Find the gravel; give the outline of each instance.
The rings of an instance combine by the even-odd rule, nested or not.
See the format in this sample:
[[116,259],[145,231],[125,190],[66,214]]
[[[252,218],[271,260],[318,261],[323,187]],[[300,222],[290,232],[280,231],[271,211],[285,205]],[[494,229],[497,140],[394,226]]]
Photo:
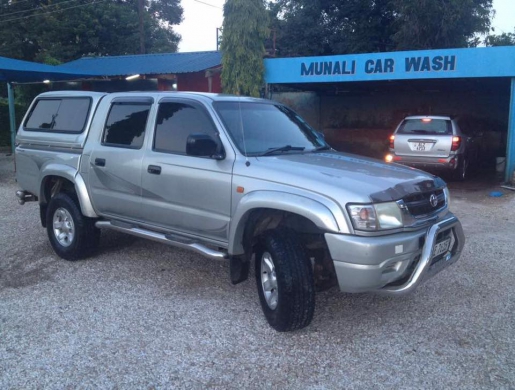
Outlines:
[[0,162],[0,389],[67,388],[195,389],[286,388],[333,389],[473,389],[515,389],[515,193],[505,189],[501,198],[491,198],[487,194],[500,188],[483,183],[452,186],[452,208],[462,221],[468,239],[461,261],[418,288],[416,294],[396,299],[369,294],[343,294],[334,289],[318,294],[315,318],[308,328],[292,333],[277,333],[268,326],[261,312],[253,276],[245,283],[233,287],[229,281],[228,264],[209,260],[195,254],[110,231],[103,231],[100,251],[96,256],[83,261],[69,262],[59,259],[52,251],[39,220],[38,205],[32,202],[20,207],[16,201],[12,157],[1,155]]

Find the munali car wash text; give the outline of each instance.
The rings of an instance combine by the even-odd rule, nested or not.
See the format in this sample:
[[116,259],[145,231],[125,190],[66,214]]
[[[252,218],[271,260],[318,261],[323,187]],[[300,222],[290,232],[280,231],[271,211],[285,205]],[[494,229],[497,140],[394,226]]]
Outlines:
[[[367,74],[373,74],[394,73],[396,66],[394,58],[381,58],[379,59],[371,59],[365,60],[362,67],[357,67],[357,60],[331,61],[301,62],[301,76],[336,75],[352,75],[356,74],[357,69],[362,69]],[[443,56],[438,55],[436,56],[429,56],[407,57],[404,60],[404,67],[405,72],[421,72],[444,71],[454,71],[456,68],[456,55],[450,55]]]

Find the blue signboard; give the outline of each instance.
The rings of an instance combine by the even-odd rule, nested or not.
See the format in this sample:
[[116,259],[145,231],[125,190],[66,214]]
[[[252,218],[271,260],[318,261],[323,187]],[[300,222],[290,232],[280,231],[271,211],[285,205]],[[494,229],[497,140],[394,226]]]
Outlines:
[[413,79],[454,78],[501,77],[515,77],[515,47],[491,47],[487,48],[451,49],[345,55],[265,59],[265,81],[270,84],[364,81]]

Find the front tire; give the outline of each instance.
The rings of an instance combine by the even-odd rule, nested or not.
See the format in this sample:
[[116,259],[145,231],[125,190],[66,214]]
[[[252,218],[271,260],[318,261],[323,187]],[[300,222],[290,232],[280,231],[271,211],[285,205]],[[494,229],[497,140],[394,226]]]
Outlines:
[[80,211],[76,197],[70,195],[66,193],[59,193],[51,199],[47,209],[46,218],[46,224],[47,232],[51,245],[55,251],[61,258],[72,261],[82,259],[89,256],[95,251],[99,244],[100,232],[94,225],[94,220],[84,217]]
[[270,326],[279,332],[291,331],[303,328],[309,325],[313,317],[315,306],[315,292],[313,272],[311,264],[305,250],[295,232],[289,229],[280,228],[265,232],[260,239],[255,255],[255,271],[258,292],[263,312]]

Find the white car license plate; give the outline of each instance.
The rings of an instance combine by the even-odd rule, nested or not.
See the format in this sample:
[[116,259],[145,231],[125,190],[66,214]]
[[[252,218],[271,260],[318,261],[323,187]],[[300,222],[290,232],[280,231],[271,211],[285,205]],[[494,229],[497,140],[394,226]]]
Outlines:
[[423,142],[415,142],[414,145],[414,150],[419,151],[425,151],[426,149],[426,144]]
[[451,240],[452,239],[448,238],[447,239],[443,241],[438,243],[434,246],[433,253],[433,257],[435,257],[444,253],[449,249],[449,245]]

